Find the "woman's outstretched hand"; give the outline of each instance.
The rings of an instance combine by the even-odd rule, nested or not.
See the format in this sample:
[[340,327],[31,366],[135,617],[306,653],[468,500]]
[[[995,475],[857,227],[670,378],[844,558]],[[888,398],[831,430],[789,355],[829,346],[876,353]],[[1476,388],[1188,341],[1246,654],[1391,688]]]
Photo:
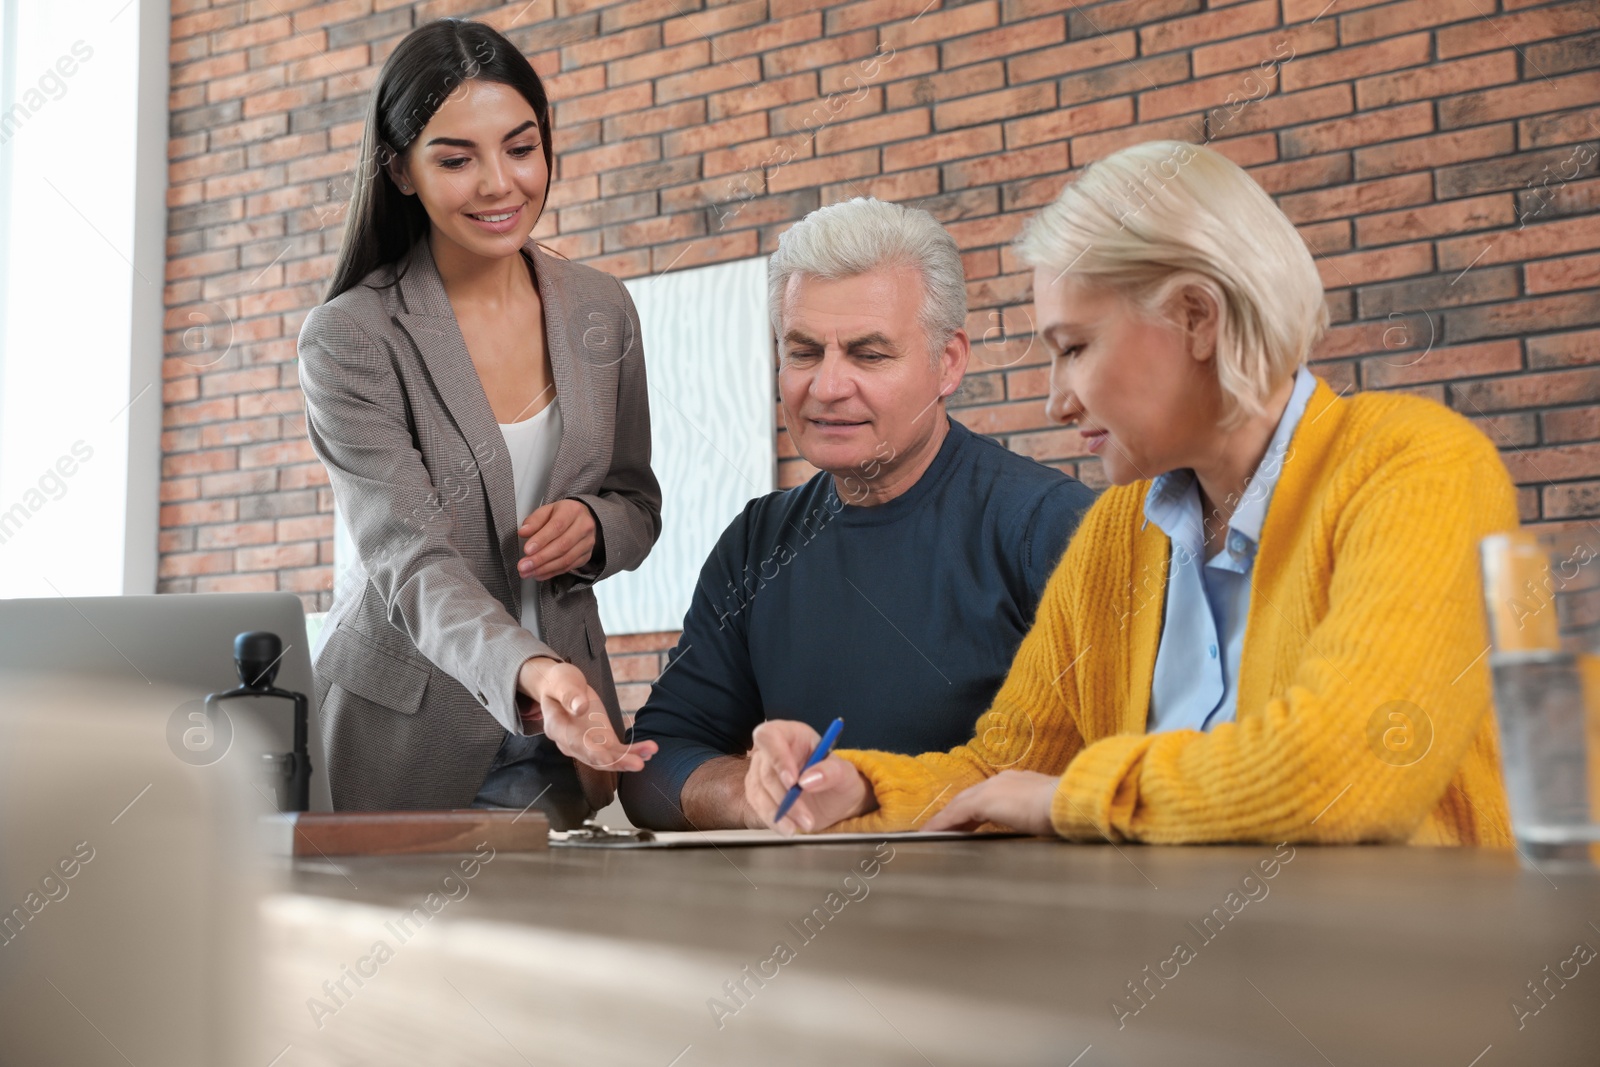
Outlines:
[[922,830],[972,830],[987,822],[1002,824],[1020,832],[1050,836],[1055,833],[1051,818],[1051,805],[1060,781],[1059,777],[1033,772],[1006,770],[964,790],[924,825]]
[[797,828],[807,832],[818,831],[842,820],[873,810],[876,806],[870,785],[851,762],[832,755],[809,769],[801,777],[800,771],[820,740],[819,734],[805,723],[777,719],[758,725],[753,734],[753,745],[745,781],[745,797],[750,810],[767,825],[774,825],[773,818],[787,791],[799,780],[803,792],[775,829],[792,835]]
[[533,707],[523,714],[523,721],[530,730],[541,729],[563,753],[584,764],[598,769],[623,772],[640,770],[658,748],[653,740],[624,745],[612,728],[604,704],[577,666],[545,657],[531,657],[523,663],[518,676],[518,690],[533,699]]

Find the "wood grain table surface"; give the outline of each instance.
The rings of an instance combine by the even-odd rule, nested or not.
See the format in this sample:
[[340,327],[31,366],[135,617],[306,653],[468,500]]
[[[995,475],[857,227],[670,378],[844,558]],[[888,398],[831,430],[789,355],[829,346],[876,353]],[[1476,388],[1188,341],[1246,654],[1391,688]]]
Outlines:
[[702,1064],[1279,1065],[1494,1067],[1600,1065],[1600,876],[1593,870],[1522,869],[1514,852],[1386,847],[1146,847],[1017,839],[668,851],[587,850],[294,861],[285,889],[266,901],[266,1001],[275,1066],[369,1064],[580,1064],[691,1067]]

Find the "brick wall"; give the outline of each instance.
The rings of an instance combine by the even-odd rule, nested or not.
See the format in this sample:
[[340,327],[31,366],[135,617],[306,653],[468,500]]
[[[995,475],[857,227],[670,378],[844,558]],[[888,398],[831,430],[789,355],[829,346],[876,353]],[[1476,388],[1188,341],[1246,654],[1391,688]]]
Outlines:
[[[830,5],[822,0],[538,0],[515,4],[174,0],[161,590],[293,590],[315,611],[331,601],[331,492],[305,437],[293,339],[332,269],[365,96],[385,55],[411,27],[443,14],[483,18],[508,33],[545,77],[555,108],[557,175],[537,236],[567,256],[627,277],[768,253],[786,225],[817,206],[861,194],[921,205],[947,224],[965,254],[976,359],[953,408],[963,423],[1099,486],[1104,481],[1072,432],[1046,426],[1046,366],[1029,337],[1028,274],[1005,248],[1030,213],[1052,198],[1072,171],[1125,145],[1154,138],[1209,139],[1271,191],[1317,255],[1334,322],[1314,369],[1337,388],[1399,390],[1434,397],[1474,419],[1502,448],[1526,521],[1570,522],[1600,515],[1600,0],[1107,0],[864,0]],[[610,647],[628,705],[638,705],[675,634],[613,637]],[[811,473],[780,431],[780,483],[794,485]]]

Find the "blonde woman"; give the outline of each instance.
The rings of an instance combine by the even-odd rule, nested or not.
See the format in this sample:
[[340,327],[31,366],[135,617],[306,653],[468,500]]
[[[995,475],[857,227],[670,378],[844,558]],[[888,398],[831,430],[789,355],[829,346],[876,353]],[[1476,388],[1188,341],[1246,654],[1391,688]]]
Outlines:
[[[1483,535],[1516,527],[1513,487],[1493,445],[1463,418],[1435,403],[1403,395],[1338,396],[1304,366],[1328,321],[1318,274],[1302,239],[1265,193],[1230,160],[1204,147],[1164,141],[1128,148],[1090,167],[1027,227],[1018,252],[1033,267],[1037,330],[1053,355],[1049,417],[1078,427],[1112,485],[1091,508],[1054,573],[1001,691],[965,746],[918,756],[842,750],[806,773],[783,830],[965,828],[991,823],[1066,837],[1157,842],[1288,841],[1504,844],[1510,839],[1492,715],[1476,545]],[[757,730],[745,794],[769,820],[817,739],[803,724],[770,721]]]

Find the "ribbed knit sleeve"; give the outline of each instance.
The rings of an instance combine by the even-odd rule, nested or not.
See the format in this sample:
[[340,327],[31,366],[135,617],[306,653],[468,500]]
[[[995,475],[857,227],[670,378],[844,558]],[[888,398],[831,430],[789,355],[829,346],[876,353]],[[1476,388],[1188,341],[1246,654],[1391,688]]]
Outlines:
[[[1494,447],[1461,416],[1405,397],[1406,403],[1384,422],[1346,427],[1343,437],[1363,443],[1316,479],[1300,478],[1271,503],[1280,528],[1265,532],[1252,594],[1251,625],[1244,642],[1243,689],[1266,673],[1283,682],[1257,687],[1264,702],[1210,732],[1125,733],[1096,740],[1075,757],[1062,777],[1050,812],[1056,831],[1066,837],[1174,843],[1226,841],[1406,842],[1437,807],[1460,808],[1479,829],[1450,834],[1458,841],[1504,835],[1504,796],[1493,769],[1464,780],[1462,766],[1490,719],[1490,677],[1485,657],[1488,641],[1476,552],[1482,536],[1517,526],[1514,489]],[[1386,759],[1378,741],[1393,709],[1403,713],[1430,747],[1417,758]],[[1271,663],[1273,647],[1298,649],[1291,662]]]

